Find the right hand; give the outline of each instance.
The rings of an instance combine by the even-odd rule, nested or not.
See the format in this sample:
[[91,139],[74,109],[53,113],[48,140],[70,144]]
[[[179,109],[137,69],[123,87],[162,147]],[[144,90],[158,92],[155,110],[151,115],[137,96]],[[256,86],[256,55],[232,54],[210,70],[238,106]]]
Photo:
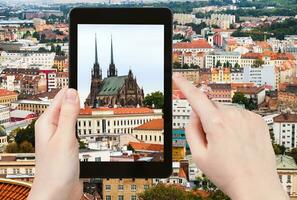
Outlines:
[[188,100],[193,110],[190,117],[190,121],[186,129],[186,135],[194,160],[197,165],[206,175],[212,182],[233,199],[248,200],[284,200],[289,198],[281,186],[277,173],[275,157],[271,142],[267,125],[259,115],[243,109],[239,109],[213,102],[200,90],[179,75],[174,75],[173,80],[177,87],[181,90]]

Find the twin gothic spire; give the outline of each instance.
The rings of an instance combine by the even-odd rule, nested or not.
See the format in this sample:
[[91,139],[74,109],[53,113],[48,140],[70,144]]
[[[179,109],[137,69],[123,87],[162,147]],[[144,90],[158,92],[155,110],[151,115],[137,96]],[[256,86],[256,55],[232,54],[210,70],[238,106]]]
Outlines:
[[[95,33],[95,61],[92,72],[92,75],[98,78],[102,79],[102,72],[100,68],[99,61],[98,63],[98,58],[97,41],[97,37]],[[112,36],[111,39],[111,59],[110,63],[109,68],[107,71],[107,77],[110,77],[117,76],[117,70],[114,63],[113,50],[113,45]]]

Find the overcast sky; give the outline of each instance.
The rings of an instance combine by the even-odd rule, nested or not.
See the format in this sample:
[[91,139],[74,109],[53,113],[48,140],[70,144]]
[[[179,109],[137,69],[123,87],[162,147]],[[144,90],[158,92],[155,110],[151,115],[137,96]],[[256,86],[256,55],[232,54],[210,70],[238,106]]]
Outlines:
[[163,91],[163,75],[164,61],[163,57],[164,47],[164,30],[163,25],[90,25],[85,24],[81,25],[78,25],[78,88],[81,100],[81,105],[83,104],[90,90],[91,72],[95,59],[95,33],[97,34],[98,56],[99,63],[102,70],[103,78],[107,77],[107,72],[110,62],[110,48],[111,34],[113,39],[114,62],[118,72],[118,76],[127,75],[130,67],[137,79],[139,86],[143,87],[145,95],[146,94],[156,91]]

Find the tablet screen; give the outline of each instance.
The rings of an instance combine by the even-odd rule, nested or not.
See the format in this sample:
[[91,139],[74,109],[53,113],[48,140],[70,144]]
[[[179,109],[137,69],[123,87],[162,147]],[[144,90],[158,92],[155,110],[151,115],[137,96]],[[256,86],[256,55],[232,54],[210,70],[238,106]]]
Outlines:
[[81,108],[77,123],[77,135],[79,139],[80,147],[80,152],[79,156],[81,161],[90,162],[158,162],[163,161],[164,133],[163,111],[164,97],[164,25],[100,24],[78,24],[77,29],[77,46],[78,62],[77,87],[80,97],[80,106]]

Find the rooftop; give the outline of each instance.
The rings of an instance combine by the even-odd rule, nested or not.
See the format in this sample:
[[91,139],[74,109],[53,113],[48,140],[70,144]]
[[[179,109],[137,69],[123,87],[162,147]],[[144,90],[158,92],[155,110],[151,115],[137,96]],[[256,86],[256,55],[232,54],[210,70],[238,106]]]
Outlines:
[[231,90],[231,84],[225,83],[212,83],[207,85],[213,90],[223,90],[221,89],[226,90]]
[[159,119],[155,119],[148,121],[148,122],[141,125],[133,129],[138,130],[163,130],[164,128],[164,122],[163,118]]
[[289,122],[297,123],[297,114],[296,114],[285,113],[281,114],[273,118],[273,121],[276,122],[284,122],[291,123]]
[[258,87],[254,86],[256,87],[239,87],[237,88],[237,92],[245,94],[257,94],[264,90],[266,88],[262,87]]
[[198,39],[200,40],[195,40],[191,42],[179,42],[174,44],[173,47],[174,48],[188,48],[192,49],[199,48],[210,48],[208,49],[212,48],[210,44],[204,39]]
[[284,170],[297,170],[297,165],[293,157],[292,157],[285,155],[277,155],[276,158],[277,169],[279,170],[283,169]]
[[3,96],[16,95],[18,94],[15,92],[4,89],[0,89],[0,97]]
[[12,180],[10,179],[4,179],[0,178],[0,199],[13,199],[22,200],[26,200],[29,194],[31,188],[31,184],[25,182]]
[[155,151],[162,152],[164,147],[163,145],[159,144],[155,144],[140,142],[129,142],[129,146],[130,144],[132,148],[137,151]]

